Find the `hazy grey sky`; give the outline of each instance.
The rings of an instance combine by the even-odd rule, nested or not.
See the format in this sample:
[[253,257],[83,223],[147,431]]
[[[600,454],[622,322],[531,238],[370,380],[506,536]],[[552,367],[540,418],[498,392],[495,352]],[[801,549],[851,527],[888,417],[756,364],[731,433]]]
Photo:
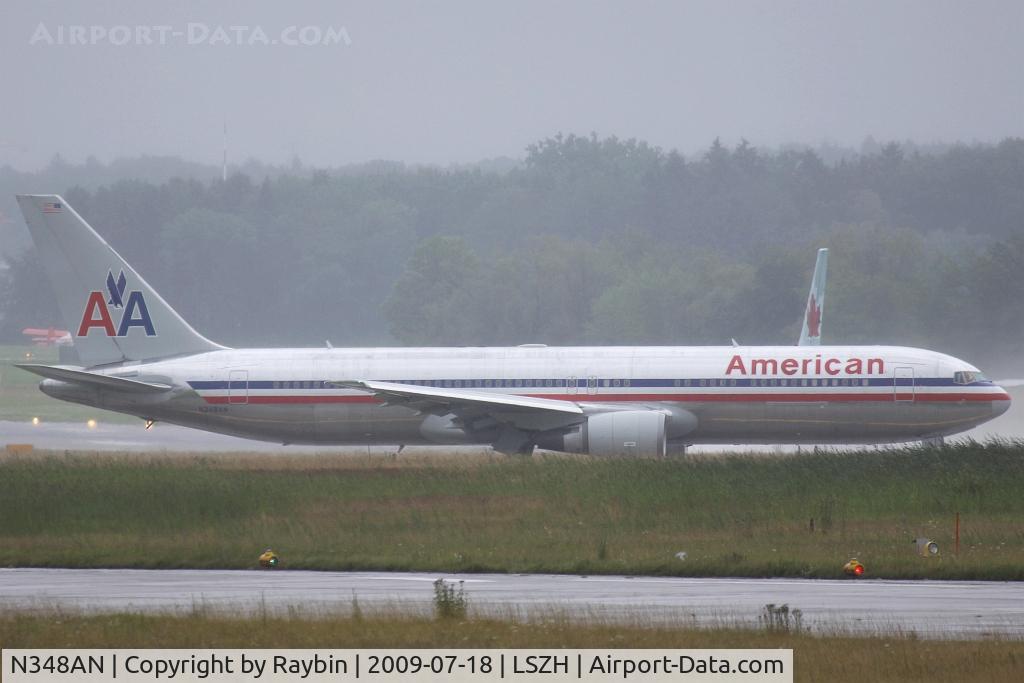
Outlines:
[[[430,163],[466,162],[499,155],[520,156],[526,144],[559,131],[635,137],[687,151],[703,147],[716,136],[733,143],[743,136],[760,145],[828,140],[856,146],[867,136],[920,141],[993,140],[1024,133],[1024,2],[778,2],[272,2],[172,2],[4,0],[0,25],[0,163],[34,169],[57,153],[76,162],[92,154],[102,160],[145,153],[174,154],[201,161],[219,162],[223,120],[228,122],[231,158],[285,162],[295,155],[314,165],[335,165],[381,158]],[[266,41],[302,40],[290,27],[343,30],[347,38],[331,45],[270,45]],[[74,26],[98,27],[110,34],[85,45],[53,45]],[[166,26],[150,30],[151,45],[136,44],[135,30]],[[216,39],[217,26],[223,26],[233,45]],[[122,28],[133,32],[125,46]]]

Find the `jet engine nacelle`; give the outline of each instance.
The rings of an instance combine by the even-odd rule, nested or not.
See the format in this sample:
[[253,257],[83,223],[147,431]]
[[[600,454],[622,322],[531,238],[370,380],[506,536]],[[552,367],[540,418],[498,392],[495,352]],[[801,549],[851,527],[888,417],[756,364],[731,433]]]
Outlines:
[[665,457],[667,448],[666,413],[656,410],[642,411],[614,411],[590,415],[585,423],[580,424],[569,433],[541,441],[538,445],[543,448],[568,452],[584,453],[597,456]]
[[470,439],[454,415],[450,414],[444,415],[431,414],[424,419],[420,426],[420,434],[429,441],[436,444],[453,445],[468,443]]

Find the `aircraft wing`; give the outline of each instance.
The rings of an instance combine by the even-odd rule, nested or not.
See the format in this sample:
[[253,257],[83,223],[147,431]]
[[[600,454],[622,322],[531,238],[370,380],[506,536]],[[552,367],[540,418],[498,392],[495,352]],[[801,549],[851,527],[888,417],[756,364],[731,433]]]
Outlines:
[[550,430],[582,422],[585,418],[584,410],[577,404],[570,401],[460,389],[443,388],[379,381],[338,381],[330,383],[336,386],[370,392],[389,405],[403,405],[422,412],[440,415],[452,413],[469,427],[486,419],[526,432]]

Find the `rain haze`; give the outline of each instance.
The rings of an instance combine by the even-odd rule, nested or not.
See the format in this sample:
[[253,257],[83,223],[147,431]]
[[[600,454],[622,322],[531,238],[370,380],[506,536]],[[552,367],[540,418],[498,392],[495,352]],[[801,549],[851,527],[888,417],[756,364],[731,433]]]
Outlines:
[[[0,44],[6,106],[0,110],[0,162],[22,170],[41,168],[57,154],[71,163],[141,155],[174,155],[207,163],[220,163],[224,122],[229,132],[229,158],[287,164],[295,157],[318,167],[385,159],[412,163],[469,163],[493,157],[521,157],[525,146],[559,131],[635,138],[686,153],[702,149],[718,135],[729,144],[744,138],[759,146],[827,142],[858,148],[866,137],[924,143],[994,141],[1020,134],[1024,112],[1024,4],[1017,2],[5,2]],[[129,40],[117,32],[69,45],[71,27],[129,28]],[[317,44],[311,28],[300,42],[298,30],[307,27],[342,30],[344,38],[331,44]],[[290,26],[299,45],[284,45]]]
[[[1020,680],[1024,562],[1024,0],[270,1],[0,0],[0,646],[24,654],[10,670],[59,669],[46,646],[114,647],[139,654],[139,672],[231,667],[220,653],[146,657],[147,646],[391,647],[381,669],[432,675],[395,647],[480,648],[458,671],[486,676],[496,647],[585,647],[595,655],[589,675],[666,674],[670,657],[640,657],[658,647],[770,648],[736,663],[690,648],[693,672],[762,672],[772,680],[805,676],[828,680]],[[265,673],[322,674],[325,654],[305,649]]]
[[940,351],[973,363],[1017,393],[1024,377],[1024,69],[1024,5],[1018,2],[637,2],[574,2],[180,3],[17,2],[5,4],[0,43],[5,106],[0,109],[0,343],[16,345],[78,325],[63,319],[14,197],[18,193],[61,194],[198,332],[231,347],[415,346],[596,345],[793,345],[801,333],[815,251],[830,247],[829,296],[820,334],[824,344],[888,344]]

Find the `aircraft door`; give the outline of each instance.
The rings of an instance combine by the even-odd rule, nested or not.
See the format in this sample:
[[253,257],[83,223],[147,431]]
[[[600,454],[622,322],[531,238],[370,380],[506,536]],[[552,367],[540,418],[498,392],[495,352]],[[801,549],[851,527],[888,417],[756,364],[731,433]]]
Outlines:
[[913,401],[915,398],[915,382],[914,369],[911,367],[896,367],[893,374],[894,384],[894,401]]
[[228,387],[228,404],[248,404],[248,370],[229,370]]
[[576,394],[578,389],[577,386],[577,377],[573,376],[567,379],[566,385],[568,394]]
[[591,395],[597,394],[598,385],[598,381],[596,376],[590,376],[587,380],[587,393]]

